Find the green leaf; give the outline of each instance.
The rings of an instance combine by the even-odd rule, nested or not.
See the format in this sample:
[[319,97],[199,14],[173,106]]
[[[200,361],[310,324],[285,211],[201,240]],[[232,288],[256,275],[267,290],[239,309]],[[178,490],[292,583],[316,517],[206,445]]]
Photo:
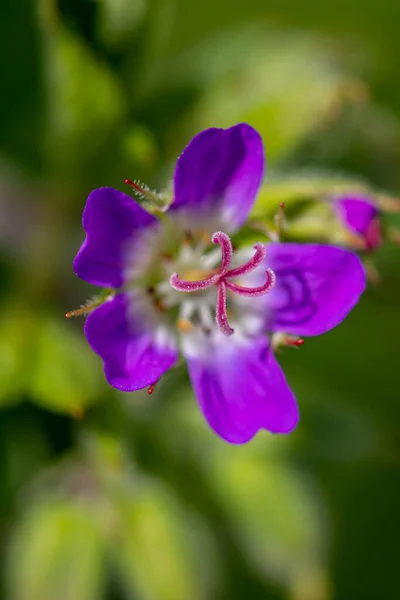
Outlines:
[[96,394],[102,381],[101,370],[95,366],[98,362],[95,356],[90,349],[83,335],[72,328],[73,324],[49,318],[41,321],[38,328],[36,352],[30,390],[36,403],[55,411],[66,412],[80,418],[83,408],[96,401]]
[[68,180],[76,181],[106,148],[110,138],[120,126],[125,114],[125,99],[116,77],[105,65],[97,61],[84,44],[67,30],[52,27],[47,29],[46,40],[46,68],[49,102],[45,135],[45,147],[50,167],[58,177]]
[[26,390],[29,378],[29,371],[31,363],[30,341],[35,334],[36,327],[34,321],[25,309],[16,307],[3,306],[0,322],[0,405],[6,405],[13,404],[21,400],[21,396]]
[[8,573],[8,600],[98,600],[104,584],[103,556],[104,552],[102,539],[89,507],[63,503],[37,505],[21,522],[14,533],[9,553]]
[[[186,139],[201,129],[214,126],[226,127],[242,121],[248,122],[259,131],[265,143],[268,163],[277,161],[287,156],[312,133],[332,120],[345,102],[356,96],[355,90],[361,87],[360,83],[351,79],[335,65],[331,54],[319,38],[301,34],[285,33],[259,26],[242,29],[238,32],[215,36],[165,65],[159,75],[162,81],[168,75],[168,81],[163,81],[165,86],[172,85],[171,81],[201,86],[204,91],[199,102],[190,113],[185,123],[187,127]],[[219,60],[221,46],[225,51]]]
[[29,0],[21,0],[17,3],[12,0],[3,0],[0,4],[0,21],[2,25],[0,39],[0,70],[2,74],[2,91],[0,98],[1,132],[0,151],[34,173],[41,165],[41,147],[44,116],[44,89],[41,41],[37,5]]
[[145,14],[147,8],[148,0],[104,0],[100,3],[99,10],[99,20],[98,25],[100,37],[104,41],[106,45],[112,48],[118,48],[130,40],[132,36]]
[[134,497],[127,497],[119,503],[118,514],[121,519],[121,530],[118,537],[118,543],[115,549],[115,555],[126,590],[134,597],[138,596],[144,600],[196,600],[208,597],[202,575],[202,565],[210,554],[204,554],[200,557],[199,547],[203,548],[201,533],[169,493],[159,485],[152,485],[138,488]]
[[209,475],[211,485],[225,510],[233,532],[242,549],[262,575],[294,590],[300,582],[315,580],[315,585],[320,585],[326,565],[325,549],[326,533],[320,504],[310,484],[282,458],[267,455],[261,446],[254,448],[224,449],[215,455],[214,460],[209,463],[207,471]]

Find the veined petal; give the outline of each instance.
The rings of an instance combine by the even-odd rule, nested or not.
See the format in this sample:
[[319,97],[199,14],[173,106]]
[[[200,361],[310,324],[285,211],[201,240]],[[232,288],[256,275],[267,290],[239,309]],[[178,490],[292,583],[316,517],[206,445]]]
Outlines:
[[269,326],[272,331],[283,331],[290,334],[310,336],[320,334],[331,329],[340,323],[357,303],[366,286],[366,278],[364,268],[359,258],[352,252],[339,248],[317,244],[276,243],[267,245],[267,264],[274,270],[276,277],[276,285],[274,290],[266,296],[267,311],[273,316]]
[[201,352],[197,351],[187,353],[188,368],[193,387],[202,412],[212,429],[222,438],[228,442],[238,444],[247,442],[262,428],[274,433],[288,433],[296,426],[299,416],[295,398],[276,359],[264,338],[255,340],[250,344],[244,345],[235,341],[235,336],[230,337],[229,341],[221,334],[222,341],[205,342]]
[[92,349],[103,359],[106,379],[114,387],[122,391],[128,392],[138,390],[155,383],[177,360],[178,353],[173,340],[163,330],[162,335],[157,335],[157,330],[153,331],[144,328],[143,318],[138,314],[137,318],[133,317],[130,309],[128,318],[128,297],[124,294],[120,294],[110,301],[100,306],[87,317],[85,324],[85,335]]
[[86,233],[86,237],[74,261],[73,266],[75,273],[82,279],[94,285],[118,288],[123,284],[123,268],[122,259],[125,241],[135,235],[135,230],[143,228],[156,223],[156,219],[142,208],[130,197],[121,192],[109,187],[104,187],[92,191],[88,198],[83,215],[83,226]]
[[174,177],[174,200],[172,210],[180,209],[200,214],[206,212],[220,217],[220,221],[232,231],[240,226],[246,219],[251,209],[263,177],[264,167],[264,153],[261,137],[253,128],[246,124],[240,124],[225,130],[213,128],[206,130],[195,136],[178,159]]

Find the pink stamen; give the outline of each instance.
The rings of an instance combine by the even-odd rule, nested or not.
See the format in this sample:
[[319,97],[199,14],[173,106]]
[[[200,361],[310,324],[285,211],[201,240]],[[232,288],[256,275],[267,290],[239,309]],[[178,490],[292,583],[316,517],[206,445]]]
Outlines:
[[224,281],[220,280],[218,286],[216,314],[216,321],[219,328],[221,332],[228,336],[232,335],[234,333],[234,329],[231,328],[229,324],[228,319],[226,308],[226,286]]
[[212,243],[216,244],[220,244],[221,248],[222,254],[221,264],[219,270],[219,275],[222,276],[226,274],[229,268],[231,262],[233,251],[231,242],[229,237],[223,232],[220,231],[213,234],[211,239]]
[[269,292],[275,285],[276,277],[273,271],[269,269],[266,270],[267,277],[267,281],[261,286],[254,288],[250,288],[241,286],[233,283],[227,280],[225,280],[226,287],[231,291],[236,293],[242,296],[250,297],[254,297],[263,295]]
[[266,269],[267,280],[262,286],[251,288],[245,287],[232,283],[229,278],[247,274],[262,264],[266,256],[266,250],[263,244],[257,243],[254,247],[256,252],[252,258],[243,265],[234,269],[229,270],[233,252],[232,245],[230,239],[224,232],[219,231],[214,233],[211,239],[212,243],[220,245],[222,254],[220,266],[218,272],[202,280],[189,281],[180,279],[177,273],[173,274],[170,279],[171,286],[178,291],[185,292],[194,292],[204,290],[214,285],[217,285],[217,295],[216,322],[221,332],[228,336],[233,334],[234,330],[229,325],[226,307],[226,291],[227,289],[242,296],[249,297],[254,297],[263,295],[269,292],[274,287],[276,279],[274,272],[270,269]]
[[257,243],[253,246],[256,251],[254,255],[248,262],[241,266],[237,268],[229,270],[226,274],[227,277],[235,277],[244,275],[250,272],[260,265],[264,261],[266,257],[266,250],[265,246],[261,243]]
[[217,283],[220,277],[220,273],[217,273],[206,278],[201,280],[190,281],[186,280],[181,280],[176,272],[170,277],[170,283],[174,289],[178,291],[185,292],[194,292],[204,290],[208,288]]

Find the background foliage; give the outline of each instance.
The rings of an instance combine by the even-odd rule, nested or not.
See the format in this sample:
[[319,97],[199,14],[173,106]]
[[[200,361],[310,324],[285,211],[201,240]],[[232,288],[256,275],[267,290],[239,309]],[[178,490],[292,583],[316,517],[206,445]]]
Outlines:
[[238,598],[312,600],[390,600],[398,597],[399,401],[398,370],[400,251],[389,243],[374,257],[383,283],[370,288],[355,311],[337,330],[307,343],[299,352],[287,350],[279,357],[298,396],[302,417],[298,430],[288,438],[261,434],[245,447],[231,447],[216,438],[201,419],[182,367],[166,377],[153,395],[116,393],[104,382],[101,362],[86,346],[81,321],[64,322],[63,314],[92,295],[89,287],[74,276],[70,265],[83,237],[79,219],[89,190],[108,184],[123,190],[123,179],[137,177],[154,186],[166,186],[183,145],[202,128],[247,121],[262,132],[270,173],[255,214],[267,214],[291,189],[295,177],[316,186],[307,174],[336,173],[367,181],[376,188],[397,195],[400,183],[400,81],[398,75],[398,29],[400,6],[396,0],[340,0],[330,3],[278,0],[207,0],[197,3],[180,0],[3,0],[0,6],[0,60],[2,79],[0,102],[0,512],[1,592],[8,600],[233,600]]

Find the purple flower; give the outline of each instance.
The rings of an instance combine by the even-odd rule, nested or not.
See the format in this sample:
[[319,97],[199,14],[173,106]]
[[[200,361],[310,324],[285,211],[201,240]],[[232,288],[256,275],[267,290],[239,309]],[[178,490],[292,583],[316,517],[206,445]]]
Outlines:
[[305,245],[290,243],[255,244],[254,248],[234,249],[228,235],[237,231],[247,218],[262,180],[264,167],[263,145],[259,133],[244,123],[228,129],[209,129],[197,134],[178,159],[174,177],[174,199],[168,211],[157,219],[124,194],[111,188],[96,189],[89,196],[83,217],[86,239],[74,261],[75,274],[92,284],[114,289],[103,303],[90,313],[85,324],[85,333],[91,347],[103,359],[107,381],[118,390],[132,391],[153,385],[177,360],[180,351],[186,359],[192,384],[203,414],[216,433],[229,443],[245,443],[261,429],[282,433],[291,432],[299,419],[295,398],[273,353],[268,334],[278,332],[296,336],[310,336],[322,333],[338,325],[357,302],[365,286],[364,270],[357,256],[347,250],[316,244]]
[[358,194],[350,194],[345,196],[340,197],[335,200],[335,207],[337,215],[344,226],[351,232],[350,244],[357,248],[367,250],[373,250],[382,244],[382,232],[379,212],[378,208],[371,198]]

